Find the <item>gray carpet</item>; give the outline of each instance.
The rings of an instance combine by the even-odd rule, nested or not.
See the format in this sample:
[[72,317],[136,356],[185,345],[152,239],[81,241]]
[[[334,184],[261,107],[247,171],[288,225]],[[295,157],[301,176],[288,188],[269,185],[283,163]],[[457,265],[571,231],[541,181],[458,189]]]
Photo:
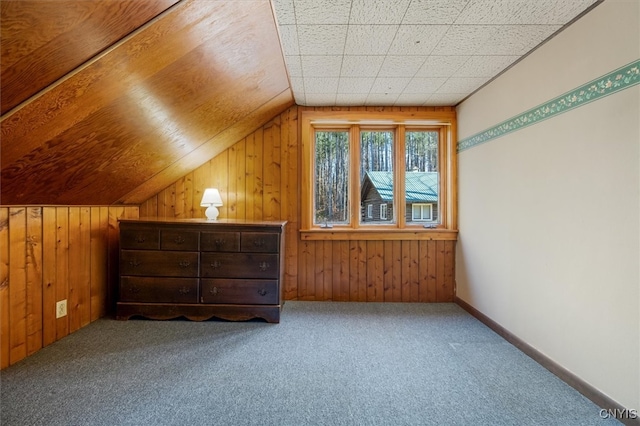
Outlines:
[[99,320],[1,372],[1,425],[271,425],[587,425],[620,424],[599,418],[599,408],[454,304],[411,304],[291,302],[286,302],[280,325],[260,322],[187,321]]

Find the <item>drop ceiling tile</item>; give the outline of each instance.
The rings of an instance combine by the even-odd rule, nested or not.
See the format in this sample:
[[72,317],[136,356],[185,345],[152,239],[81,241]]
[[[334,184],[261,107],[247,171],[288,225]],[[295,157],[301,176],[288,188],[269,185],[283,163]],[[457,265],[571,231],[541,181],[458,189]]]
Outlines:
[[298,55],[292,55],[288,56],[285,56],[285,61],[289,75],[289,76],[294,77],[302,77],[302,72],[301,57]]
[[475,53],[478,55],[523,55],[528,52],[550,36],[561,27],[557,25],[529,25],[525,26],[519,25],[501,25],[495,27],[496,29],[489,43],[484,46],[484,48]]
[[497,55],[495,56],[471,56],[467,62],[451,75],[458,77],[493,77],[495,76],[519,58],[519,56],[503,56]]
[[[447,31],[448,26],[434,25],[401,25],[398,30],[395,38],[389,50],[388,54],[393,55],[421,55],[425,56],[431,54],[440,39],[444,36]],[[450,54],[456,50],[446,52]]]
[[536,46],[556,31],[560,27],[549,25],[530,25],[526,26],[516,25],[452,25],[433,51],[431,55],[445,55],[455,52],[459,55],[523,55]]
[[449,27],[445,34],[431,53],[433,55],[449,55],[453,54],[460,55],[487,54],[478,50],[485,49],[485,46],[497,30],[496,26],[453,25]]
[[411,0],[387,0],[383,1],[359,0],[354,0],[351,9],[350,24],[372,25],[372,23],[379,24],[400,24]]
[[456,20],[467,4],[469,0],[413,0],[410,5],[404,17],[403,23],[410,24],[427,24],[442,25],[451,24]]
[[395,106],[421,106],[426,102],[430,95],[429,93],[420,94],[408,93],[404,93],[399,95],[395,102]]
[[383,106],[394,105],[397,98],[398,98],[399,94],[395,93],[383,94],[385,93],[372,93],[368,95],[366,102],[365,100],[365,105],[376,106]]
[[304,82],[305,92],[308,97],[311,94],[317,94],[330,93],[335,94],[337,90],[339,80],[336,76],[335,78],[329,77],[305,77]]
[[408,94],[433,93],[437,91],[448,79],[444,77],[435,78],[431,78],[415,77],[409,82],[405,88],[403,93]]
[[597,0],[330,0],[272,0],[278,23],[285,60],[295,100],[300,105],[329,105],[331,101],[343,105],[420,105],[426,99],[425,105],[455,105],[479,87],[539,44]]
[[294,92],[294,99],[296,104],[299,105],[308,105],[306,101],[306,98],[303,92],[302,93]]
[[349,25],[344,53],[354,55],[384,55],[388,50],[398,29],[398,25]]
[[437,89],[436,93],[469,93],[475,90],[487,81],[488,81],[488,78],[457,77],[450,78]]
[[299,54],[304,55],[330,55],[343,54],[347,30],[347,25],[298,25]]
[[398,94],[403,92],[404,89],[412,78],[399,78],[381,77],[377,77],[374,82],[371,89],[371,93],[385,94],[386,93],[394,93]]
[[277,21],[278,25],[291,25],[295,24],[295,14],[294,9],[293,0],[273,0],[274,8]]
[[306,77],[340,77],[340,72],[342,60],[342,56],[336,55],[309,55],[307,56],[302,56],[301,59],[303,75]]
[[297,35],[297,27],[294,25],[280,25],[280,34],[283,50],[285,55],[300,55],[299,47],[299,43]]
[[351,6],[351,0],[295,0],[295,10],[296,20],[299,25],[304,24],[348,24]]
[[338,93],[336,97],[336,106],[345,106],[364,105],[368,95],[364,94],[339,93]]
[[443,93],[439,94],[434,94],[430,96],[424,105],[437,106],[451,106],[455,105],[465,98],[469,94],[463,93]]
[[519,25],[548,24],[563,25],[592,4],[597,0],[573,0],[569,1],[547,0],[493,0],[489,3],[485,0],[471,0],[455,22],[457,24],[515,24]]
[[322,106],[330,106],[335,105],[336,99],[336,94],[311,94],[307,93],[306,96],[306,101],[309,105]]
[[415,75],[417,77],[448,77],[457,71],[470,57],[468,56],[429,56],[425,62]]
[[425,56],[399,56],[391,55],[386,57],[380,70],[377,76],[384,77],[413,77],[423,64],[426,58]]
[[338,89],[338,93],[366,94],[370,92],[372,87],[375,80],[375,77],[341,77],[339,81]]
[[292,90],[296,93],[303,93],[305,92],[304,87],[304,81],[302,77],[290,77],[290,81]]
[[376,77],[381,67],[384,60],[384,56],[372,56],[350,55],[345,55],[343,59],[341,74],[342,77]]

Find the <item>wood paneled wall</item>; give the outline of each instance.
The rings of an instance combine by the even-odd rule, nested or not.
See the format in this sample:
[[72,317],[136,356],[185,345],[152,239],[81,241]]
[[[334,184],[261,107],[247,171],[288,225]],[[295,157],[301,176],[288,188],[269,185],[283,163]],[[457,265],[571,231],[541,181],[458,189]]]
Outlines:
[[[17,362],[45,346],[54,342],[105,315],[110,309],[111,297],[117,262],[117,218],[138,218],[138,207],[62,206],[49,207],[33,206],[0,207],[0,367],[4,368]],[[56,302],[67,299],[67,316],[56,319]]]
[[[219,209],[221,218],[269,220],[287,220],[285,259],[285,299],[292,300],[377,301],[382,302],[437,302],[454,301],[454,241],[300,241],[300,158],[298,112],[302,107],[295,106],[284,112],[201,167],[183,177],[140,206],[140,217],[187,218],[204,217],[204,210],[199,204],[205,187],[217,187],[222,194],[224,206]],[[406,108],[390,107],[371,109],[394,111],[436,110],[436,108]],[[326,110],[336,111],[341,109],[333,107]]]

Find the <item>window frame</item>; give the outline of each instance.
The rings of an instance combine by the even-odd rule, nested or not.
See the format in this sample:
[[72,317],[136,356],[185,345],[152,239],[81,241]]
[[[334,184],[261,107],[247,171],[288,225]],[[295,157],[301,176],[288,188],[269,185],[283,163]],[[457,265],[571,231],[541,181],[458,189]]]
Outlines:
[[[440,111],[433,107],[433,111],[388,112],[384,111],[318,111],[302,110],[299,115],[301,144],[301,238],[306,240],[409,239],[455,239],[457,232],[457,197],[456,186],[457,180],[456,123],[455,110],[444,108]],[[316,129],[321,130],[336,129],[349,129],[350,182],[349,187],[350,213],[350,224],[346,225],[321,226],[314,223],[314,207],[315,133]],[[352,177],[359,176],[360,146],[360,130],[395,129],[394,166],[394,221],[390,223],[363,224],[358,216],[361,210],[360,187],[359,179]],[[420,222],[408,224],[406,220],[405,169],[405,143],[406,129],[419,131],[436,129],[440,132],[438,150],[439,160],[439,224]]]

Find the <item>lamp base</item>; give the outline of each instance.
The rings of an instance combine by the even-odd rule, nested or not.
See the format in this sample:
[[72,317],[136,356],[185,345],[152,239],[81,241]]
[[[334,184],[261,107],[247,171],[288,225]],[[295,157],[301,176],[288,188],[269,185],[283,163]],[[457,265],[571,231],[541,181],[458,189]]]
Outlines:
[[208,220],[214,221],[218,219],[219,212],[216,206],[211,205],[206,209],[205,214]]

